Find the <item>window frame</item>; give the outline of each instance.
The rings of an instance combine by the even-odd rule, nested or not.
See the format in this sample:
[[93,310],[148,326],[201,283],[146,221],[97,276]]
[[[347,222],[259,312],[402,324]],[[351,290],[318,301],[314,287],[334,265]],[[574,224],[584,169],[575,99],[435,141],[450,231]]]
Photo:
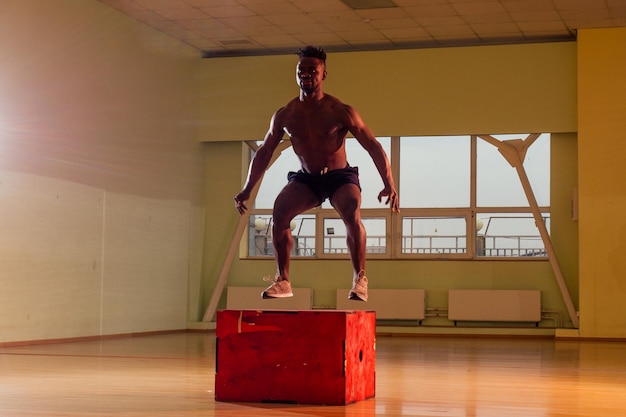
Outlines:
[[[367,253],[367,259],[435,260],[508,261],[548,261],[548,255],[542,256],[478,256],[477,251],[478,232],[475,218],[482,213],[524,214],[532,218],[533,214],[530,204],[526,206],[499,206],[495,207],[477,206],[477,141],[481,139],[479,135],[457,135],[468,136],[470,141],[470,203],[468,207],[401,207],[401,213],[392,213],[387,206],[379,208],[361,208],[361,218],[385,218],[386,251],[382,253]],[[410,217],[438,218],[453,217],[464,218],[466,223],[465,253],[402,253],[403,242],[402,227],[404,219]],[[313,215],[315,219],[315,255],[311,256],[292,255],[293,260],[308,259],[349,259],[349,253],[324,253],[324,223],[326,219],[341,219],[333,208],[324,208],[320,206],[302,213],[304,215]],[[400,146],[401,136],[390,136],[391,143],[390,162],[393,176],[396,182],[396,189],[400,190]],[[254,228],[248,227],[243,241],[246,247],[242,254],[247,259],[269,259],[272,255],[250,255],[248,233]],[[272,215],[272,208],[256,209],[253,203],[249,215]],[[539,206],[543,218],[550,217],[550,206]],[[254,148],[250,147],[252,152],[248,152],[248,165]],[[523,137],[528,134],[519,134]],[[399,201],[402,203],[402,194]]]

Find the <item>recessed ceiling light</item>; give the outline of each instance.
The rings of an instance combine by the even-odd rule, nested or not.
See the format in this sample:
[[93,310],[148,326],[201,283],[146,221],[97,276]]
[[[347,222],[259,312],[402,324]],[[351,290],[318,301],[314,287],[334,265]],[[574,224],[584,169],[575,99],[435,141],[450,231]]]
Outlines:
[[398,7],[392,0],[340,0],[344,3],[353,9],[370,9],[383,8]]
[[218,42],[225,46],[229,46],[244,45],[248,45],[252,44],[249,40],[241,39],[235,39],[231,40],[223,40]]

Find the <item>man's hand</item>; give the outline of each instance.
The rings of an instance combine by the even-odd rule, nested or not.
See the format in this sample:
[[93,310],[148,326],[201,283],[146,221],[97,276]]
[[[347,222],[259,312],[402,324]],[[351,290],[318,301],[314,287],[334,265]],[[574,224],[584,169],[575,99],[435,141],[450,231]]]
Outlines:
[[248,200],[249,196],[249,194],[242,191],[234,197],[235,205],[236,208],[241,215],[242,215],[246,212],[247,208],[244,202]]
[[399,197],[397,191],[392,187],[387,186],[381,191],[378,196],[378,201],[381,202],[383,197],[387,197],[385,204],[390,204],[390,207],[393,213],[394,212],[400,213],[399,204]]

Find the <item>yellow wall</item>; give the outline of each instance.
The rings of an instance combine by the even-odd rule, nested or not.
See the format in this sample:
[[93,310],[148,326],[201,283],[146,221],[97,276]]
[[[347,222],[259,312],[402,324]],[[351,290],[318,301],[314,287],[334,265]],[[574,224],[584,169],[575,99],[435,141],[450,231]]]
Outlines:
[[578,221],[574,219],[573,204],[578,183],[577,133],[552,133],[551,138],[551,167],[550,171],[551,185],[551,231],[550,236],[567,286],[575,305],[578,306],[579,292],[579,283],[578,256],[579,250]]
[[[532,131],[570,132],[576,131],[576,44],[563,43],[370,52],[330,53],[327,60],[328,75],[324,90],[356,107],[377,136],[485,133],[514,133]],[[200,132],[200,139],[206,141],[245,140],[263,138],[271,113],[298,94],[295,78],[296,56],[280,56],[209,59],[203,61],[202,82],[206,84],[203,107],[205,121]]]
[[578,102],[580,226],[580,333],[586,337],[626,337],[626,316],[624,307],[626,300],[626,219],[624,212],[626,201],[626,28],[610,29],[580,30],[578,37]]
[[[95,0],[2,0],[0,8],[0,231],[0,342],[64,338],[186,328],[189,313],[196,317],[200,282],[203,206],[203,154],[196,136],[196,112],[198,105],[194,75],[201,61],[198,53]],[[187,308],[188,299],[196,300],[196,310]],[[190,283],[197,286],[188,291]]]
[[[538,131],[576,132],[576,44],[570,43],[548,44],[329,54],[326,91],[355,106],[377,135],[406,135],[526,132]],[[201,129],[200,138],[205,141],[208,152],[207,198],[219,196],[208,210],[206,226],[204,308],[207,305],[238,219],[231,199],[241,187],[241,145],[238,140],[258,140],[264,136],[272,112],[299,93],[295,81],[296,56],[211,59],[203,61],[203,82],[207,82],[204,107],[211,129]],[[447,288],[541,289],[544,309],[562,312],[565,327],[572,327],[548,262],[468,261],[395,261],[370,259],[366,265],[371,288],[426,288],[428,307],[447,307]],[[576,133],[556,133],[552,144],[553,160],[552,201],[554,205],[552,233],[559,244],[556,248],[571,293],[578,294],[577,267],[576,224],[571,218],[571,194],[576,185]],[[314,288],[314,306],[334,308],[337,288],[350,288],[351,268],[348,260],[293,260],[291,268],[294,287]],[[275,274],[274,260],[256,260],[234,259],[227,285],[263,286],[262,276]],[[428,324],[450,324],[436,319],[427,319]],[[210,182],[219,177],[223,182]]]

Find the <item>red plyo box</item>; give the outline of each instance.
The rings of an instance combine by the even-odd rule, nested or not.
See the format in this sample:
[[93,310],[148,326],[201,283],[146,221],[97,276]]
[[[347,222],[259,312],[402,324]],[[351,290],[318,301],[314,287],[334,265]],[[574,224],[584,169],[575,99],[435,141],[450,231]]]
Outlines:
[[306,311],[276,311],[224,310],[217,312],[215,400],[230,402],[265,402],[311,404],[343,405],[375,397],[375,311],[342,311],[328,310]]

